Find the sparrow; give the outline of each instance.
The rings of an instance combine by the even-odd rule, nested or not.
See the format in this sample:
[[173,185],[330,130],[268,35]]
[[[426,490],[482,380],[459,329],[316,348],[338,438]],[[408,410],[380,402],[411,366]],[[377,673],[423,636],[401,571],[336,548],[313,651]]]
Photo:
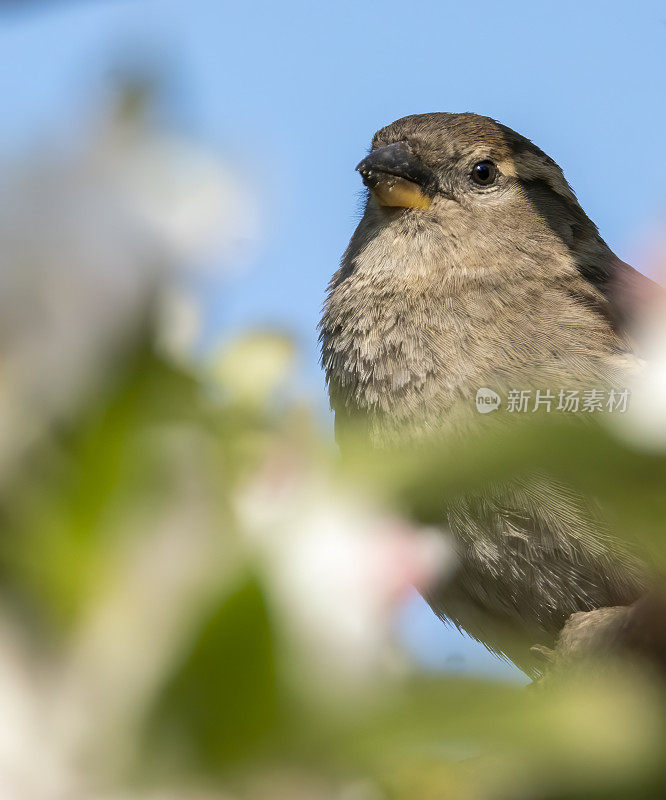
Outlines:
[[[632,331],[633,309],[662,289],[614,255],[582,208],[557,163],[525,137],[490,118],[471,113],[432,113],[403,117],[375,133],[369,154],[356,166],[367,189],[364,212],[328,288],[320,327],[321,357],[335,420],[336,437],[343,448],[347,429],[362,430],[369,447],[418,446],[447,434],[464,432],[475,416],[474,399],[479,388],[490,387],[502,396],[513,389],[599,389],[625,386],[629,374],[641,367]],[[633,603],[643,592],[646,580],[643,565],[612,536],[592,500],[542,474],[504,482],[452,500],[443,511],[443,520],[453,539],[458,567],[453,575],[425,598],[439,615],[532,675],[539,669],[527,643],[552,644],[571,614]]]

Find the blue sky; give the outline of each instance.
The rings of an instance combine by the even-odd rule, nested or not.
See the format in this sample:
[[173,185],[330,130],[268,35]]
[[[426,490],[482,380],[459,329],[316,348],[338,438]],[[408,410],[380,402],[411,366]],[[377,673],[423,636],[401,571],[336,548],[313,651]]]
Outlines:
[[[528,136],[560,163],[583,205],[619,257],[632,261],[643,229],[665,211],[666,199],[666,100],[666,0],[523,2],[420,0],[340,0],[336,2],[241,0],[81,0],[73,2],[33,4],[32,10],[0,12],[0,95],[4,104],[0,132],[0,152],[6,159],[27,143],[75,129],[87,98],[122,54],[158,59],[167,67],[176,122],[208,147],[234,161],[258,195],[267,231],[252,269],[206,299],[209,335],[255,324],[274,324],[293,332],[304,348],[302,381],[316,399],[323,399],[314,331],[326,284],[359,217],[360,181],[353,169],[366,150],[374,130],[405,114],[433,111],[474,111],[492,116]],[[427,623],[416,646],[431,641],[429,659],[448,658],[439,623]],[[472,647],[468,658],[486,664],[484,652]]]

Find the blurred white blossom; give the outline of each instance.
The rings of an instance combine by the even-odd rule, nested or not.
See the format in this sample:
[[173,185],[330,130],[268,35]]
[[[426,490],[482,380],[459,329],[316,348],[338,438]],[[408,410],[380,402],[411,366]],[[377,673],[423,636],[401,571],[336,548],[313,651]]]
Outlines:
[[192,356],[202,336],[204,323],[201,305],[194,292],[174,283],[164,286],[159,296],[157,309],[158,319],[156,335],[156,344],[160,352],[177,363],[185,365],[192,362]]
[[215,157],[186,141],[139,130],[133,136],[119,135],[108,137],[98,155],[97,163],[113,188],[127,203],[127,208],[173,256],[187,262],[194,262],[214,254],[217,263],[232,268],[257,238],[257,212],[251,196],[243,182]]
[[285,381],[293,364],[295,353],[294,345],[286,336],[256,331],[245,335],[224,347],[213,360],[211,368],[213,378],[225,391],[231,400],[253,406],[262,406],[271,398]]
[[[635,333],[640,345],[644,363],[642,369],[633,376],[629,412],[614,420],[621,434],[634,444],[649,450],[666,450],[666,292],[661,296],[646,298],[643,314]],[[662,286],[666,286],[666,245],[661,237],[651,251],[651,272]]]
[[189,269],[212,261],[225,270],[246,252],[256,233],[255,213],[247,191],[220,160],[191,142],[166,135],[142,119],[116,113],[90,135],[90,140],[19,159],[0,186],[4,210],[0,222],[0,459],[8,460],[15,448],[34,439],[52,420],[66,417],[86,393],[93,392],[109,373],[109,367],[135,336],[146,331],[161,292],[165,297],[157,319],[163,351],[182,359],[201,331],[201,315],[191,291],[185,300],[182,287]]
[[453,554],[443,530],[415,526],[398,517],[379,512],[371,503],[338,491],[317,472],[305,468],[287,452],[276,453],[240,498],[239,512],[245,529],[266,564],[267,577],[283,619],[289,621],[291,632],[325,681],[342,683],[374,681],[395,655],[394,624],[396,606],[406,599],[412,586],[425,590],[432,582],[443,578],[453,566]]

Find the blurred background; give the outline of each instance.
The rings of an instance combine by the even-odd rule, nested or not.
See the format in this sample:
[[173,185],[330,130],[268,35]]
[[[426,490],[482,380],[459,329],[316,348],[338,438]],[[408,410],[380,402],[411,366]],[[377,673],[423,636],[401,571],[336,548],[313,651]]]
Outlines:
[[[2,611],[0,615],[0,784],[6,797],[171,796],[312,797],[535,797],[535,775],[547,776],[538,797],[583,796],[602,774],[615,788],[642,775],[649,784],[660,747],[653,695],[628,696],[620,683],[594,690],[589,708],[614,707],[618,719],[634,714],[634,724],[592,745],[548,704],[531,728],[507,728],[507,716],[524,714],[523,673],[436,618],[414,589],[452,568],[446,541],[407,519],[381,493],[354,492],[340,477],[315,337],[325,288],[359,218],[363,196],[355,169],[376,129],[408,113],[467,110],[495,117],[533,140],[560,164],[587,212],[617,255],[663,283],[666,107],[662,101],[666,56],[666,3],[395,2],[225,2],[221,0],[8,0],[0,3],[0,94],[4,104],[0,136],[0,488]],[[619,463],[628,444],[664,443],[664,402],[652,392],[648,419],[615,444]],[[473,781],[458,767],[498,740],[510,744],[503,762],[480,765]],[[381,730],[385,720],[413,736],[397,744]],[[579,721],[580,695],[557,700]],[[385,708],[379,687],[387,681],[398,707]],[[468,709],[471,715],[463,740],[451,735]],[[530,749],[546,727],[552,740],[544,751]],[[443,723],[432,711],[453,704],[456,710]],[[653,502],[650,532],[664,519]],[[405,762],[385,764],[396,746]],[[666,392],[663,367],[652,385]],[[564,767],[577,779],[559,784]]]

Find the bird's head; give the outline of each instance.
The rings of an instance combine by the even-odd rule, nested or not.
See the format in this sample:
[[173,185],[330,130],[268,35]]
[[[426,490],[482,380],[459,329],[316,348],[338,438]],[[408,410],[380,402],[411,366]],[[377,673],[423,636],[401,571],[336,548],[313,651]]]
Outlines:
[[470,113],[433,113],[404,117],[378,131],[373,139],[371,152],[356,166],[369,192],[368,209],[374,227],[405,219],[417,220],[420,227],[429,222],[471,253],[480,248],[485,257],[521,246],[535,236],[542,245],[547,238],[572,250],[577,238],[599,240],[596,228],[583,211],[557,163],[526,138],[490,118]]

